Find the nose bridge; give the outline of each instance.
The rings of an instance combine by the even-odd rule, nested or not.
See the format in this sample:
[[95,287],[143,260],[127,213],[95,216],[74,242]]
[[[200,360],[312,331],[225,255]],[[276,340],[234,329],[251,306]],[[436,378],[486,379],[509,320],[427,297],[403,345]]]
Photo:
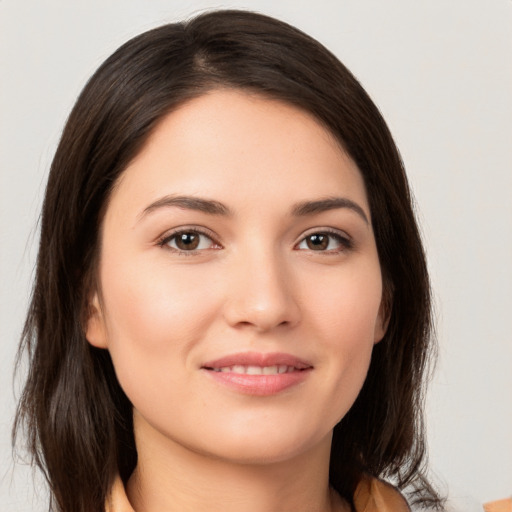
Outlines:
[[279,325],[293,325],[299,320],[299,310],[293,288],[293,281],[289,258],[275,246],[260,244],[249,244],[237,253],[233,266],[231,289],[226,306],[226,318],[231,325],[252,325],[255,329],[264,331]]

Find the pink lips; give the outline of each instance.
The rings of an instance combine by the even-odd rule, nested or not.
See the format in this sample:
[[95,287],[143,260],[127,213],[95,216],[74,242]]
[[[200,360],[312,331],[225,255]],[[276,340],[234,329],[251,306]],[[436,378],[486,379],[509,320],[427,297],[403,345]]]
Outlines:
[[307,378],[313,368],[309,363],[289,354],[281,353],[266,353],[246,352],[244,353],[234,354],[212,361],[207,362],[202,365],[202,370],[206,371],[209,376],[219,383],[225,385],[234,390],[243,394],[262,396],[273,395],[302,382]]

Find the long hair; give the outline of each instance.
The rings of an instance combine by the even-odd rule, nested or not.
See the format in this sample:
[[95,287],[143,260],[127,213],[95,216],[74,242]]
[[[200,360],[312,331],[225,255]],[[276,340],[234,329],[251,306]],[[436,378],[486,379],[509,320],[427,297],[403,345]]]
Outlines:
[[165,25],[130,40],[105,61],[87,83],[69,116],[51,167],[41,218],[41,234],[34,289],[18,355],[29,354],[29,373],[17,412],[13,435],[25,430],[35,463],[44,472],[51,490],[50,508],[64,512],[96,512],[103,509],[105,498],[116,473],[126,482],[137,462],[130,402],[119,385],[108,352],[91,346],[86,340],[83,327],[87,312],[87,298],[96,285],[100,227],[113,185],[144,144],[160,120],[186,101],[217,88],[242,89],[285,102],[310,113],[332,133],[359,168],[366,187],[384,284],[384,299],[390,322],[385,337],[374,349],[367,378],[353,407],[334,429],[330,468],[330,484],[351,504],[355,487],[363,474],[392,479],[401,488],[414,487],[418,500],[436,505],[441,502],[423,475],[425,444],[423,421],[423,395],[425,376],[432,351],[430,289],[425,259],[402,161],[381,114],[356,79],[325,47],[297,29],[269,17],[244,11],[213,11],[184,22]]

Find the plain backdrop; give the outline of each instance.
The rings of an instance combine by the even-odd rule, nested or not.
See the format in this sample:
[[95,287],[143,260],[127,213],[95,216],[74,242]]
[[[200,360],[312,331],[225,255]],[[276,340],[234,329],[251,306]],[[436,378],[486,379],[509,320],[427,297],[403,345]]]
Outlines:
[[158,24],[183,19],[206,8],[235,7],[261,11],[289,22],[317,38],[340,58],[356,75],[382,111],[402,153],[416,200],[428,255],[435,296],[440,357],[428,398],[428,435],[432,472],[462,511],[479,510],[478,503],[512,494],[512,1],[508,0],[315,0],[260,0],[233,2],[153,0],[90,0],[84,1],[0,0],[0,469],[0,509],[7,511],[46,511],[44,487],[39,482],[35,491],[30,468],[12,463],[10,429],[20,379],[13,381],[14,358],[28,300],[37,246],[37,221],[49,165],[65,119],[85,81],[105,58],[127,39]]

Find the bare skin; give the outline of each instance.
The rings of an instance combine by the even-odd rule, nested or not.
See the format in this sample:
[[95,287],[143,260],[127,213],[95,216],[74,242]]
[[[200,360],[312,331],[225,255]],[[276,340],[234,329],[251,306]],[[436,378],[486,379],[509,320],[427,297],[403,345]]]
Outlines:
[[[304,512],[349,512],[348,504],[326,485],[329,467],[325,465],[331,440],[326,440],[323,451],[315,449],[295,457],[293,469],[287,461],[272,464],[238,465],[216,459],[208,458],[175,445],[172,452],[162,453],[158,439],[153,439],[155,432],[143,433],[139,431],[139,439],[144,439],[143,445],[138,444],[139,453],[143,458],[128,483],[127,494],[132,505],[137,512],[148,512],[160,510],[179,511],[208,511],[281,512],[285,511]],[[171,461],[181,461],[178,469]],[[318,468],[322,468],[322,475],[318,474]],[[172,508],[165,507],[172,502]],[[190,474],[194,475],[192,483]]]
[[188,102],[163,120],[117,183],[104,218],[100,264],[100,290],[91,297],[92,313],[86,329],[90,344],[110,351],[119,381],[133,405],[138,465],[127,486],[128,498],[137,512],[211,511],[282,512],[327,512],[348,510],[347,504],[329,489],[328,472],[332,429],[351,407],[364,383],[374,344],[382,339],[387,325],[382,315],[382,279],[365,187],[358,168],[327,131],[311,116],[287,104],[238,91],[217,90]]

